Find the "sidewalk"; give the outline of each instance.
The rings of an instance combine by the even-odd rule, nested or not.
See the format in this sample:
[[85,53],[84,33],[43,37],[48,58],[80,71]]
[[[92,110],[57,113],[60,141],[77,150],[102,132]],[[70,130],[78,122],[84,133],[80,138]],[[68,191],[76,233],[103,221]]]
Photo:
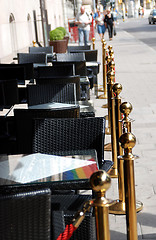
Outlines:
[[[132,132],[136,137],[137,140],[136,145],[133,150],[133,154],[139,155],[139,159],[135,160],[135,173],[136,195],[136,199],[142,202],[144,206],[143,210],[137,214],[138,228],[138,239],[147,239],[149,240],[156,239],[156,78],[156,51],[141,42],[128,33],[120,29],[120,23],[117,27],[117,36],[114,37],[113,41],[109,41],[107,32],[105,35],[107,46],[112,44],[114,52],[116,75],[116,81],[122,84],[123,89],[121,93],[122,102],[126,101],[131,103],[133,107],[130,117],[135,120],[132,124]],[[110,222],[111,240],[127,240],[126,229],[126,220],[125,216],[118,215],[113,215],[109,215]],[[100,107],[107,102],[106,100],[96,99],[93,97],[94,106],[96,110],[96,116],[104,116],[108,114],[106,109]],[[118,199],[118,186],[117,179],[112,179],[112,184],[110,189],[107,193],[107,197],[113,199]],[[96,49],[98,49],[98,60],[102,63],[102,53],[101,42],[98,35],[96,37]],[[101,67],[97,83],[102,84],[102,69]],[[111,153],[106,152],[105,157],[112,159],[111,158]],[[106,136],[106,142],[109,142],[109,136]]]

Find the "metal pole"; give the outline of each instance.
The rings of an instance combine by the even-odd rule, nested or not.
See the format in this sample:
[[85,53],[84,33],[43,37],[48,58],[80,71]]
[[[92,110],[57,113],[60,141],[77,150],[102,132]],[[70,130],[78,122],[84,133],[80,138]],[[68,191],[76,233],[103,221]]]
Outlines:
[[92,190],[96,192],[96,197],[93,201],[93,206],[95,207],[96,227],[97,236],[97,240],[110,240],[109,222],[108,207],[114,204],[116,202],[115,201],[108,199],[105,198],[105,193],[109,188],[111,184],[111,179],[108,174],[104,171],[103,170],[99,170],[99,171],[93,173],[90,178],[90,182],[92,189]]
[[110,114],[111,130],[111,138],[112,154],[112,160],[114,163],[114,164],[112,168],[109,172],[110,176],[113,178],[114,178],[118,177],[117,160],[117,149],[116,132],[116,128],[115,111],[115,101],[113,92],[112,88],[114,84],[114,79],[115,75],[113,70],[110,74],[110,98],[111,96],[110,105]]
[[102,54],[103,70],[103,88],[98,90],[99,91],[101,91],[105,93],[99,96],[98,95],[98,99],[107,99],[107,83],[106,76],[107,78],[106,69],[106,43],[104,39],[102,39]]
[[134,168],[134,161],[136,158],[132,153],[132,148],[135,146],[136,140],[135,136],[131,133],[125,133],[121,135],[120,140],[120,142],[123,149],[124,147],[124,155],[119,158],[124,161],[124,168],[125,188],[125,193],[126,211],[126,215],[127,233],[127,240],[138,240],[137,229],[137,222],[136,209],[135,190]]
[[[119,159],[118,160],[118,186],[119,198],[116,203],[112,206],[110,207],[109,212],[109,213],[114,214],[125,214],[126,208],[125,204],[125,200],[124,177],[124,168],[123,161]],[[113,87],[113,91],[115,94],[115,108],[116,126],[116,131],[117,149],[117,155],[120,156],[123,154],[123,151],[120,145],[119,144],[119,139],[122,133],[122,127],[121,116],[120,107],[121,103],[121,99],[119,96],[119,95],[122,90],[122,85],[118,83],[115,83]]]

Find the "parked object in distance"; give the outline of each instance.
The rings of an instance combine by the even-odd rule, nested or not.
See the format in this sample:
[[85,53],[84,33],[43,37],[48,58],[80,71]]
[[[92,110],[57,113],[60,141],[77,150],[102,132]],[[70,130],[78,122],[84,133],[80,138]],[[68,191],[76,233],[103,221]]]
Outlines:
[[151,23],[155,24],[156,20],[156,9],[153,9],[150,13],[149,17],[148,18],[149,24],[151,24]]

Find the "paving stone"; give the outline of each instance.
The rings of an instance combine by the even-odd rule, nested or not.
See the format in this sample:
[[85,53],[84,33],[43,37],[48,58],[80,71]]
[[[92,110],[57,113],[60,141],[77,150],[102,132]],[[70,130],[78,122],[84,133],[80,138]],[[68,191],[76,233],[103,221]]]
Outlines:
[[[115,80],[122,84],[123,89],[121,93],[122,101],[130,102],[133,107],[130,117],[135,120],[132,124],[132,131],[136,137],[136,146],[132,149],[133,154],[139,155],[139,159],[136,159],[134,163],[136,199],[143,202],[143,210],[137,214],[137,219],[138,239],[147,239],[149,240],[156,239],[156,83],[155,79],[156,73],[156,51],[140,41],[136,40],[134,36],[122,30],[119,25],[117,29],[119,34],[109,43],[107,34],[106,34],[107,48],[110,44],[113,46],[115,62],[115,69],[116,73]],[[109,214],[109,219],[111,236],[111,240],[127,240],[126,223],[125,216],[117,216]],[[109,198],[114,199],[118,199],[118,179],[112,179],[112,183],[110,188],[105,195]],[[96,116],[103,116],[103,113],[109,114],[107,110],[100,107],[108,101],[94,98],[94,106],[96,110]],[[101,44],[100,39],[96,41],[96,46],[99,50],[98,60],[102,63],[102,57]],[[98,84],[103,84],[102,69],[102,64],[100,67],[100,73],[98,79]],[[110,136],[106,135],[105,138],[105,143],[110,142]],[[112,159],[111,158],[111,153],[105,153],[105,157]]]

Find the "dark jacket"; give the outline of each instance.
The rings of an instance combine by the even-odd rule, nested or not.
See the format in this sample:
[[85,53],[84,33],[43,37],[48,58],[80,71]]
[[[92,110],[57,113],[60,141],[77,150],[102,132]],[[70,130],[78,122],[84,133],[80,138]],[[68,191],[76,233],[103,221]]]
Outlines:
[[105,17],[104,22],[108,24],[106,25],[113,25],[114,20],[113,15],[112,13],[110,19],[107,14],[106,16],[105,14]]

